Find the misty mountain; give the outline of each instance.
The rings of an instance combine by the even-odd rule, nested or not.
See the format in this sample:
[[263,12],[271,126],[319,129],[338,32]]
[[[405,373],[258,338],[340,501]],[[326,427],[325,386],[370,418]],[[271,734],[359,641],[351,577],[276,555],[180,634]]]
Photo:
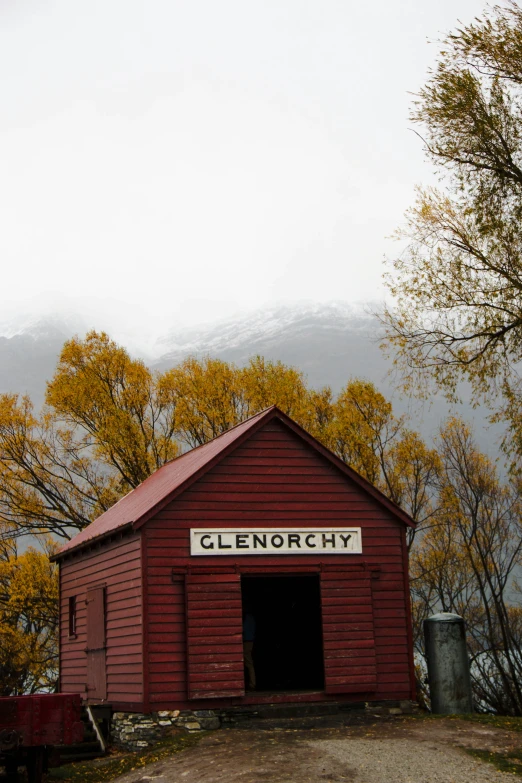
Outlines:
[[[412,420],[411,425],[428,439],[432,438],[443,419],[456,412],[475,424],[477,438],[482,448],[493,452],[500,430],[487,427],[486,411],[475,411],[467,404],[450,409],[441,396],[434,396],[426,406],[401,398],[389,373],[390,365],[377,345],[381,327],[370,309],[341,302],[333,303],[270,307],[208,325],[177,329],[159,337],[144,360],[153,368],[161,370],[171,367],[190,355],[201,357],[208,355],[243,365],[252,356],[257,354],[295,366],[302,370],[311,386],[318,388],[329,384],[336,393],[352,378],[359,377],[372,381],[383,394],[391,400],[397,414],[408,413]],[[84,335],[87,329],[80,316],[56,316],[0,326],[0,388],[0,392],[28,393],[38,408],[43,402],[46,381],[52,377],[63,342],[75,334]],[[122,340],[132,352],[132,340]]]
[[[202,358],[207,355],[244,365],[251,356],[257,354],[295,366],[303,371],[310,385],[316,388],[329,385],[336,394],[351,378],[363,378],[372,382],[392,403],[395,414],[410,416],[412,428],[421,432],[424,438],[431,440],[436,433],[442,421],[450,415],[458,414],[474,425],[479,446],[489,452],[494,453],[502,428],[490,426],[487,421],[488,410],[474,410],[468,402],[450,407],[441,395],[433,395],[428,404],[402,397],[397,390],[396,380],[391,372],[391,362],[383,354],[378,343],[383,328],[373,312],[378,311],[378,304],[354,305],[344,302],[333,302],[326,304],[310,304],[298,306],[281,306],[259,310],[247,315],[208,326],[170,333],[158,341],[158,348],[163,344],[168,349],[153,365],[159,369],[165,369],[177,363],[189,354]],[[469,399],[469,393],[463,387],[462,399]]]
[[87,331],[80,318],[57,315],[52,317],[13,319],[0,325],[0,393],[11,392],[30,396],[37,408],[42,405],[45,392],[45,384],[53,375],[61,349],[65,341],[75,334],[83,334]]
[[159,370],[171,367],[190,354],[199,357],[207,355],[244,365],[251,356],[258,355],[298,367],[307,377],[309,384],[314,387],[329,385],[338,392],[350,377],[363,376],[379,384],[384,383],[387,367],[376,342],[380,327],[376,319],[362,308],[344,303],[330,303],[322,305],[282,306],[261,309],[249,314],[203,327],[187,329],[168,334],[158,341],[158,348],[164,344],[166,350],[154,364]]

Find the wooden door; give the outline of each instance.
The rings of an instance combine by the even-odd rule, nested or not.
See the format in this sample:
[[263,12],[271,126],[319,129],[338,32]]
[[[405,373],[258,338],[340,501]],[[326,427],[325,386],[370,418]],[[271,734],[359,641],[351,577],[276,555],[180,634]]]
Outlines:
[[105,587],[98,587],[87,590],[87,651],[87,698],[103,700],[107,698],[106,671],[106,645],[105,622]]
[[236,574],[187,575],[186,582],[188,686],[188,699],[219,698],[241,696],[245,694],[243,659],[242,622],[241,587],[240,576]]
[[369,574],[352,570],[333,571],[321,573],[321,596],[325,677],[325,692],[330,693],[371,693],[376,690],[377,682],[371,580]]

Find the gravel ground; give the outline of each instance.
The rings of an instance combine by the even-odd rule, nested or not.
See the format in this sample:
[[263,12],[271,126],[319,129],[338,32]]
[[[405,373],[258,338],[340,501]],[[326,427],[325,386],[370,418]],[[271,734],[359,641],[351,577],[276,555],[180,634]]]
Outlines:
[[522,735],[462,721],[399,719],[356,726],[343,726],[332,729],[292,730],[220,730],[204,736],[198,745],[182,753],[119,777],[118,783],[235,783],[386,783],[511,783],[514,775],[497,772],[493,766],[472,757],[462,748],[478,748],[495,751],[504,751],[519,746]]
[[491,765],[479,761],[460,750],[450,747],[438,747],[430,743],[420,744],[404,739],[372,740],[355,739],[351,740],[331,740],[319,743],[321,754],[324,759],[323,779],[339,780],[344,778],[328,778],[328,772],[334,761],[344,767],[346,779],[362,783],[500,783],[508,780],[513,781],[513,776],[495,771]]

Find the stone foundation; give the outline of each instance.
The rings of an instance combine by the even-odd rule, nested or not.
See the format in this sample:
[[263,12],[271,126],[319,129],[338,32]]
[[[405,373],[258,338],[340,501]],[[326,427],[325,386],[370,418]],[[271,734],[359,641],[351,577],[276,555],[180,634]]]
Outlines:
[[187,711],[173,710],[155,712],[148,714],[125,712],[116,712],[112,715],[111,724],[111,740],[115,746],[134,751],[150,747],[171,734],[173,728],[182,728],[192,733],[204,730],[220,728],[220,720],[212,710],[205,710]]
[[148,748],[172,734],[174,730],[181,728],[191,733],[223,727],[228,728],[238,725],[246,726],[251,719],[256,726],[256,720],[266,718],[276,720],[281,717],[285,719],[300,718],[309,719],[310,715],[332,717],[337,713],[341,716],[350,711],[366,712],[385,715],[396,715],[415,712],[418,708],[416,704],[407,700],[402,701],[393,701],[346,703],[338,705],[325,703],[310,705],[258,705],[254,707],[224,710],[176,710],[153,712],[148,714],[125,712],[116,712],[112,715],[111,726],[111,740],[114,745],[121,748],[134,751]]

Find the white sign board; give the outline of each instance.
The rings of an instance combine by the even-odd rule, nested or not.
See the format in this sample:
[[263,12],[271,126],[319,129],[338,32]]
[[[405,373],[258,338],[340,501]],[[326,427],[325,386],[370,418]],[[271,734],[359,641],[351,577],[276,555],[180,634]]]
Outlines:
[[362,553],[361,528],[262,528],[258,529],[244,528],[214,528],[208,529],[194,528],[190,530],[191,555],[249,555],[278,554],[282,555],[355,554]]

